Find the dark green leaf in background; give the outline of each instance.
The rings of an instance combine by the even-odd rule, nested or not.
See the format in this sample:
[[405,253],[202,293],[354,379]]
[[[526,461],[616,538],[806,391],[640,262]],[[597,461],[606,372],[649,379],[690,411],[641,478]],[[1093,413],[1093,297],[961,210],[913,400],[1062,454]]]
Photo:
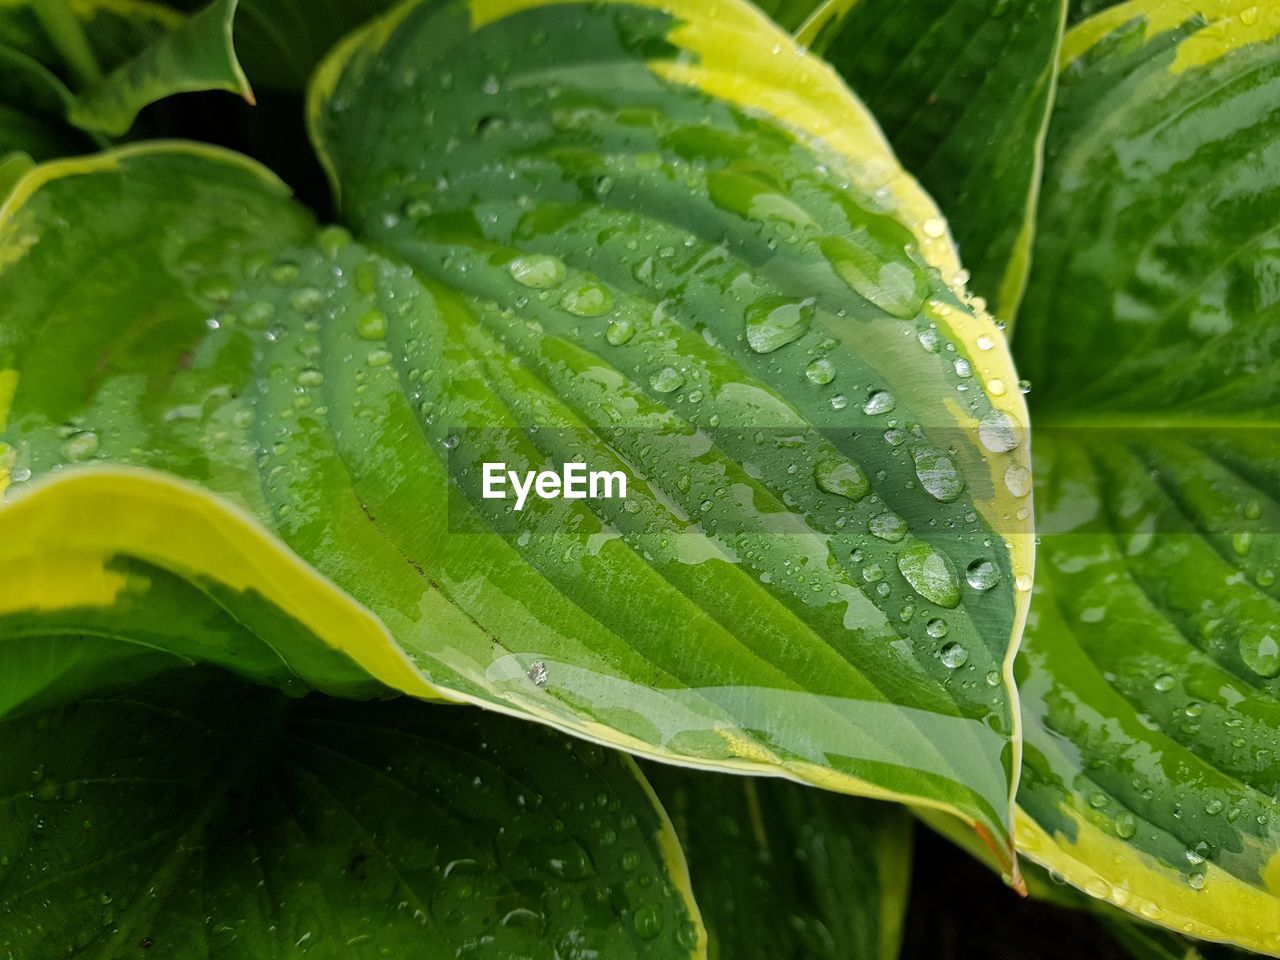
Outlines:
[[911,869],[913,822],[905,808],[817,791],[781,780],[698,773],[648,766],[648,772],[683,844],[697,900],[702,908],[711,960],[778,960],[803,957],[815,960],[890,960],[899,956]]
[[0,954],[31,959],[89,955],[154,960],[247,960],[300,955],[358,960],[393,957],[692,957],[702,955],[701,932],[675,836],[630,759],[540,728],[481,712],[412,703],[357,704],[314,697],[298,701],[207,669],[182,669],[138,685],[104,689],[79,702],[0,720]]
[[1127,4],[1080,24],[1066,37],[1062,83],[1051,129],[1033,272],[1015,345],[1022,373],[1035,383],[1037,528],[1042,537],[1034,601],[1019,671],[1027,744],[1019,803],[1028,818],[1019,836],[1025,851],[1089,892],[1175,929],[1280,955],[1280,452],[1280,285],[1280,11],[1257,4],[1186,0]]
[[1041,147],[1049,111],[1066,0],[859,0],[837,26],[826,29],[820,39],[824,54],[871,109],[904,165],[936,199],[948,219],[931,227],[940,232],[949,226],[971,277],[972,290],[987,298],[996,317],[1012,321],[1026,280],[1041,162]]

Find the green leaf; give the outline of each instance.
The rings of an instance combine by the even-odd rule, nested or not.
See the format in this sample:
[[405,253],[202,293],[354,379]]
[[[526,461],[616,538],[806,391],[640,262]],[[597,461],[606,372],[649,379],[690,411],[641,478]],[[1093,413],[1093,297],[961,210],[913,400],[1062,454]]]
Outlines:
[[235,45],[246,72],[254,84],[260,87],[284,90],[304,90],[313,70],[336,42],[349,32],[397,5],[396,0],[241,0],[235,26]]
[[899,955],[911,868],[912,818],[902,807],[811,790],[781,780],[723,776],[653,767],[646,769],[675,826],[688,860],[694,892],[703,909],[710,957],[740,960],[804,957],[818,960],[892,960]]
[[1154,921],[1200,936],[1280,955],[1280,653],[1275,640],[1280,614],[1276,423],[1280,412],[1274,332],[1280,311],[1273,275],[1280,238],[1280,143],[1275,136],[1280,88],[1280,22],[1249,4],[1190,1],[1124,5],[1083,23],[1065,39],[1063,80],[1051,130],[1034,270],[1016,346],[1022,370],[1035,384],[1038,532],[1043,536],[1035,597],[1019,671],[1027,739],[1019,834],[1027,853],[1084,889]]
[[238,93],[252,104],[254,96],[236,55],[232,33],[238,0],[217,0],[210,6],[186,19],[180,26],[156,39],[134,58],[121,65],[101,82],[84,91],[70,111],[70,120],[84,128],[118,136],[128,130],[141,109],[151,103],[177,93],[215,89]]
[[[21,151],[30,158],[43,159],[85,151],[93,146],[93,142],[67,124],[64,117],[71,95],[57,78],[37,61],[15,50],[0,45],[0,154]],[[1,197],[8,190],[0,190]]]
[[[288,625],[281,655],[305,684],[359,694],[370,676],[395,689],[480,703],[663,760],[747,772],[776,772],[836,790],[913,800],[959,814],[1007,857],[1009,794],[1017,757],[1007,673],[1031,564],[1028,509],[1005,480],[1025,473],[1022,398],[995,326],[941,279],[959,270],[949,244],[920,230],[937,212],[884,148],[870,119],[833,76],[744,3],[689,4],[679,18],[642,4],[501,6],[444,2],[408,7],[348,41],[319,74],[310,109],[318,140],[341,185],[344,221],[368,246],[331,227],[317,236],[274,184],[228,156],[169,145],[37,170],[18,189],[0,229],[0,284],[14,304],[0,335],[0,386],[8,379],[9,476],[39,482],[0,513],[0,544],[13,566],[42,572],[4,598],[0,636],[101,633],[229,666],[256,651],[249,675],[272,681],[262,641]],[[629,475],[628,500],[533,500],[523,510],[479,496],[482,462],[526,469],[577,461]],[[251,635],[241,642],[198,641],[180,617],[165,635],[128,636],[130,618],[159,581],[177,578],[208,595]],[[128,464],[181,477],[176,480],[94,464]],[[295,555],[247,521],[241,509],[263,522]]]
[[[862,0],[835,26],[824,30],[825,55],[872,110],[904,164],[936,198],[948,220],[976,291],[988,299],[995,315],[1010,322],[1016,313],[1028,272],[1044,134],[1052,98],[1066,0]],[[941,235],[947,228],[940,220],[929,228]]]
[[311,952],[318,956],[426,958],[467,953],[544,958],[594,951],[603,958],[704,956],[700,924],[672,828],[631,760],[534,726],[475,711],[399,702],[359,705],[314,697],[297,701],[212,670],[183,668],[76,702],[0,720],[3,861],[0,873],[0,949],[6,956],[47,957],[95,952],[104,956],[256,958]]
[[74,87],[97,82],[104,71],[109,71],[135,56],[154,39],[164,34],[181,22],[181,16],[159,4],[138,0],[5,0],[0,6],[0,43],[37,61]]

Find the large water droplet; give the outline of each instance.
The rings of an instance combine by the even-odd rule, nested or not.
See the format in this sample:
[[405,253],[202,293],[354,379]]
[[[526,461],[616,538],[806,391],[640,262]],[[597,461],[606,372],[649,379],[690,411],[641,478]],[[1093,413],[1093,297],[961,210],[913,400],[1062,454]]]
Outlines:
[[757,353],[769,353],[797,339],[806,332],[815,313],[812,300],[796,301],[778,297],[768,297],[754,303],[746,309],[746,334],[749,346]]
[[322,292],[314,287],[303,287],[292,294],[290,302],[294,310],[302,314],[309,314],[317,310],[324,300]]
[[994,562],[985,558],[979,558],[970,563],[966,570],[966,581],[974,590],[987,591],[996,586],[1001,581],[1001,572]]
[[633,920],[633,924],[637,934],[641,939],[650,940],[657,936],[664,926],[662,914],[655,906],[647,905],[636,910]]
[[565,293],[561,301],[561,306],[570,313],[582,317],[596,317],[604,315],[612,309],[613,303],[612,295],[606,287],[596,283],[586,283]]
[[994,409],[981,420],[978,431],[980,441],[987,450],[996,453],[1004,453],[1014,449],[1020,444],[1019,426],[1012,416],[1005,411]]
[[679,371],[672,367],[666,366],[653,373],[650,378],[652,389],[659,393],[671,393],[684,384],[684,377]]
[[64,456],[70,461],[81,461],[91,458],[97,451],[99,447],[99,437],[92,431],[82,431],[71,436],[63,445]]
[[899,552],[897,560],[898,569],[915,592],[928,601],[944,607],[956,607],[959,603],[960,597],[958,580],[949,560],[929,544],[918,540]]
[[869,531],[877,538],[891,542],[901,541],[907,533],[907,524],[902,518],[891,512],[885,512],[872,517],[868,524]]
[[1241,637],[1238,646],[1242,660],[1249,669],[1262,678],[1271,678],[1280,675],[1280,643],[1270,634],[1259,636],[1247,634]]
[[631,320],[621,317],[611,322],[605,332],[606,341],[612,346],[620,346],[631,340],[635,332],[635,327]]
[[863,230],[853,239],[842,237],[826,237],[820,243],[820,248],[838,276],[858,294],[892,316],[907,320],[916,315],[929,291],[928,282],[920,268],[912,261],[904,259],[902,248],[880,240]]
[[921,484],[930,495],[942,502],[948,502],[956,500],[964,490],[965,482],[951,457],[947,454],[934,448],[922,448],[914,452],[915,472]]
[[943,664],[949,669],[957,669],[962,666],[967,662],[968,656],[967,652],[960,644],[953,642],[944,646],[939,652],[939,656]]
[[362,339],[376,341],[384,339],[387,333],[387,319],[384,313],[376,308],[372,308],[361,315],[357,322],[357,333]]
[[556,256],[541,254],[528,254],[513,258],[508,267],[511,276],[518,282],[527,287],[538,289],[549,289],[560,285],[566,279],[566,269],[564,263]]
[[831,361],[825,358],[818,358],[808,364],[805,371],[806,378],[814,384],[823,385],[830,383],[835,377],[835,368]]
[[862,406],[863,412],[868,415],[878,415],[892,411],[896,405],[896,399],[890,391],[884,390],[877,390],[872,392]]
[[825,491],[856,501],[866,496],[870,491],[870,483],[861,469],[850,460],[824,459],[815,466],[815,479],[819,487]]
[[1014,496],[1020,498],[1026,496],[1032,490],[1032,473],[1027,467],[1021,464],[1015,463],[1009,466],[1005,472],[1004,479],[1006,489]]

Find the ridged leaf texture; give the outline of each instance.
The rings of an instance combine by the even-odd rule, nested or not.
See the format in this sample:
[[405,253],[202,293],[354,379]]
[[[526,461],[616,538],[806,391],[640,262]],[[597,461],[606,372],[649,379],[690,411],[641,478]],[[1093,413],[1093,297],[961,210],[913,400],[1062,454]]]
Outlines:
[[[1009,799],[1019,747],[1008,671],[1032,573],[1024,407],[997,329],[953,283],[959,268],[948,242],[922,229],[938,212],[896,164],[867,115],[836,79],[747,4],[427,3],[405,6],[336,49],[311,86],[310,115],[316,143],[333,177],[345,226],[319,230],[264,172],[230,155],[185,145],[152,145],[42,168],[18,183],[0,228],[1,283],[10,306],[0,329],[0,389],[13,503],[0,511],[0,551],[19,588],[5,592],[2,631],[66,691],[84,682],[74,665],[109,656],[142,671],[168,656],[211,661],[267,682],[360,697],[386,685],[415,695],[472,701],[675,763],[777,773],[835,790],[907,799],[961,815],[1007,860]],[[576,460],[631,476],[628,499],[531,501],[522,511],[479,496],[481,462],[522,470]],[[86,659],[42,660],[48,636],[61,635]],[[12,704],[41,696],[16,682]]]

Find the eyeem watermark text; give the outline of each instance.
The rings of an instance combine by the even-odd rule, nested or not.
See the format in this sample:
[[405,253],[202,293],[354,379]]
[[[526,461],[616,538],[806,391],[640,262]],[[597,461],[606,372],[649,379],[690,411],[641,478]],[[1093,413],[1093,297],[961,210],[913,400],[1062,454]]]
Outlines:
[[622,471],[588,471],[585,462],[569,462],[564,464],[560,472],[549,470],[520,472],[507,469],[506,462],[484,462],[483,467],[482,499],[507,499],[510,491],[515,497],[514,510],[521,511],[531,493],[544,500],[562,499],[627,499],[627,475]]

